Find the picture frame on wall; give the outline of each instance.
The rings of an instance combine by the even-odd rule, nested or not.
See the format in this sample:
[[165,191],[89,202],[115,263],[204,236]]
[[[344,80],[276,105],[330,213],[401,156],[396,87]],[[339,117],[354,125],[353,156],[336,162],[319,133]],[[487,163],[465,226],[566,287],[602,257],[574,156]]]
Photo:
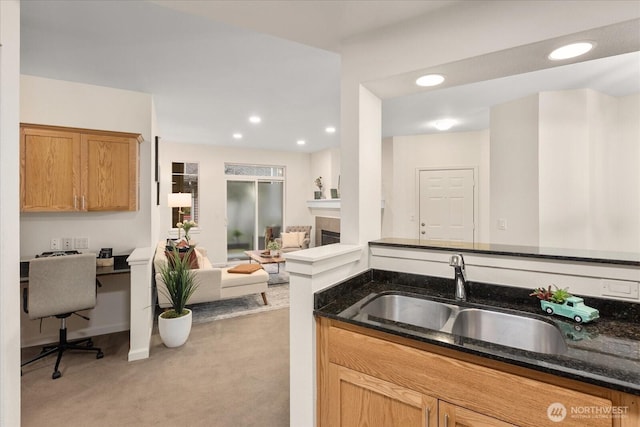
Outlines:
[[159,154],[159,143],[160,137],[155,135],[155,144],[154,148],[155,148],[154,156],[155,162],[154,169],[155,173],[156,195],[156,205],[159,206],[160,204],[160,177]]
[[160,137],[156,136],[155,137],[155,166],[155,182],[159,182],[159,143]]

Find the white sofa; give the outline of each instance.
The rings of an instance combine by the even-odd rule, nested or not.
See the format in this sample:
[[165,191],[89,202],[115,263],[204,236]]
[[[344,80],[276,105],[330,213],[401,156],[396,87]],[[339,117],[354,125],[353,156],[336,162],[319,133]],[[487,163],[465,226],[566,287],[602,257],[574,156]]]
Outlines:
[[[265,305],[267,305],[266,291],[269,275],[265,270],[261,269],[249,274],[229,273],[227,268],[213,268],[206,255],[206,250],[196,246],[195,250],[199,268],[194,270],[198,287],[189,301],[189,305],[239,297],[251,294],[261,293]],[[155,278],[159,307],[164,308],[171,306],[169,299],[159,289],[166,288],[159,272],[162,265],[168,262],[165,254],[166,242],[161,240],[157,246],[154,258]]]

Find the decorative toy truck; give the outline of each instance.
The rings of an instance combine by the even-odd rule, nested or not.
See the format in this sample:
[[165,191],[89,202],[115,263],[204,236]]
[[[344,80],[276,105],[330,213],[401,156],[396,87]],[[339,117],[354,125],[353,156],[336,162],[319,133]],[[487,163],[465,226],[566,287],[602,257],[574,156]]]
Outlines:
[[541,308],[548,314],[555,314],[570,318],[579,323],[586,323],[599,318],[599,310],[585,305],[582,298],[570,295],[565,289],[557,289],[551,293],[551,287],[549,286],[548,290],[541,288],[535,289],[531,296],[537,296],[540,300]]

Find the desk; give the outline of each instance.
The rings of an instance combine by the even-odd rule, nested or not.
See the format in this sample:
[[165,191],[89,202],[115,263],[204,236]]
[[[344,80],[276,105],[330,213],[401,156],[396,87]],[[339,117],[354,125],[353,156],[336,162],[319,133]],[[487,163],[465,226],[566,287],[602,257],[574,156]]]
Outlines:
[[[107,275],[124,273],[128,273],[131,271],[127,259],[130,255],[114,255],[114,265],[107,267],[96,267],[96,275],[99,281],[99,276]],[[20,283],[28,282],[29,272],[29,261],[20,261]]]
[[[97,288],[97,306],[84,314],[91,318],[89,321],[73,316],[67,320],[69,329],[69,338],[73,339],[125,331],[130,329],[130,275],[131,269],[127,261],[127,255],[122,256],[114,256],[114,265],[109,267],[96,267],[96,277],[101,286]],[[59,334],[59,323],[50,321],[44,321],[41,326],[39,321],[29,319],[28,315],[22,309],[20,318],[21,326],[21,347],[27,347],[47,344],[56,341]],[[29,261],[22,261],[20,265],[20,288],[29,288]]]

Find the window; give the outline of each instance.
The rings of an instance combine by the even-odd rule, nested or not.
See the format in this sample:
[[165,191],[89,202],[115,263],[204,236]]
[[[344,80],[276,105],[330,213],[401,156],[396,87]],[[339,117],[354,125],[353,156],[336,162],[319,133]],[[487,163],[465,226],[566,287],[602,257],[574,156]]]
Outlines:
[[182,207],[183,216],[179,214],[179,208],[172,208],[171,223],[171,228],[175,228],[177,222],[187,220],[192,220],[199,223],[199,204],[198,181],[198,173],[199,163],[186,163],[172,162],[172,193],[191,193],[191,206]]
[[225,173],[227,180],[227,253],[229,260],[245,258],[244,251],[261,249],[265,248],[265,233],[268,229],[270,234],[275,237],[279,236],[283,224],[284,186],[285,167],[275,166],[245,165],[237,164],[225,164]]

